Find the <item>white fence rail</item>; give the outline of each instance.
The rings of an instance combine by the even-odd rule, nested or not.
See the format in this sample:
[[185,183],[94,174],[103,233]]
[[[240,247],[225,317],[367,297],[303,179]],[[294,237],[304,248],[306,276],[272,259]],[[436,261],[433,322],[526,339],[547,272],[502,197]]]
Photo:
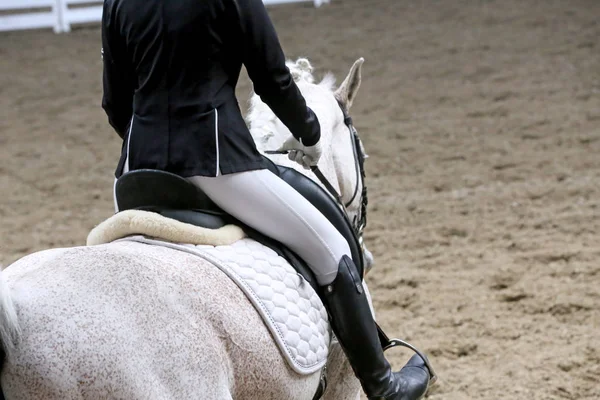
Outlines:
[[[70,32],[72,24],[97,23],[101,21],[103,0],[0,0],[0,31],[8,31],[30,29],[52,28],[57,33]],[[313,2],[316,8],[325,3],[329,4],[330,0],[262,0],[266,6],[278,4],[302,2]]]
[[61,31],[58,0],[0,0],[0,31],[48,28],[52,28],[57,33]]
[[100,22],[102,15],[103,1],[91,0],[57,0],[61,5],[60,14],[61,12],[61,32],[70,32],[72,24],[80,24],[96,22]]

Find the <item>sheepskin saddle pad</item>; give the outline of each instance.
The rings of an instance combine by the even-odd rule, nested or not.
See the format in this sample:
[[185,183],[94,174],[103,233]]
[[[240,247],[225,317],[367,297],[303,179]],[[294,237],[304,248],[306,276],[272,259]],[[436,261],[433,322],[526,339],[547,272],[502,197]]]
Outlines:
[[222,271],[239,286],[254,306],[270,331],[282,354],[292,369],[302,375],[311,374],[325,367],[332,335],[325,307],[311,285],[289,264],[287,260],[272,249],[248,237],[242,229],[235,225],[226,225],[216,229],[204,228],[181,222],[153,212],[137,210],[126,210],[116,214],[96,226],[87,237],[87,246],[98,245],[118,241],[133,241],[158,246],[163,246],[193,254],[208,261]]

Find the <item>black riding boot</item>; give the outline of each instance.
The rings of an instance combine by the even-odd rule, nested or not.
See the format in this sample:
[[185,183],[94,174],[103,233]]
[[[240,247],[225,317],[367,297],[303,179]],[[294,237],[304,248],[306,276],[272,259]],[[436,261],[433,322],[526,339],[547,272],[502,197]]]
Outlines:
[[405,366],[398,372],[393,372],[389,363],[385,358],[374,320],[356,268],[352,260],[345,255],[340,262],[337,276],[331,284],[324,287],[324,303],[329,312],[332,328],[368,398],[372,400],[417,400],[422,398],[428,387],[430,375],[424,361],[417,355],[413,356]]

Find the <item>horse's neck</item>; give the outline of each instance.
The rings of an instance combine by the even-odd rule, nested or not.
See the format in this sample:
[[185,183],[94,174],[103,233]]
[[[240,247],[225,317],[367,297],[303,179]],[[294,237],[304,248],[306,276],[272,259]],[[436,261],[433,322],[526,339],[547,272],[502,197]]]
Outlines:
[[277,120],[273,113],[268,107],[268,106],[260,101],[256,95],[253,95],[251,102],[251,107],[247,119],[250,131],[259,152],[264,153],[268,150],[274,150],[280,147],[283,143],[285,139],[281,133],[279,132]]

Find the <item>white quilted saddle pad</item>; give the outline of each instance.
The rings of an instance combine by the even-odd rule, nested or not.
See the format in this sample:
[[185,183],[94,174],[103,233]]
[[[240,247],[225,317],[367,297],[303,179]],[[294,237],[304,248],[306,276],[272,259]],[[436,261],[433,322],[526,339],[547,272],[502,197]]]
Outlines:
[[287,261],[269,248],[251,239],[245,238],[230,245],[222,245],[218,246],[182,244],[161,241],[141,236],[130,236],[116,241],[130,240],[148,244],[168,247],[197,255],[211,262],[232,279],[248,297],[259,313],[273,336],[283,355],[293,370],[300,374],[311,374],[324,367],[327,359],[331,337],[331,333],[327,314],[322,302],[312,287],[291,266]]

